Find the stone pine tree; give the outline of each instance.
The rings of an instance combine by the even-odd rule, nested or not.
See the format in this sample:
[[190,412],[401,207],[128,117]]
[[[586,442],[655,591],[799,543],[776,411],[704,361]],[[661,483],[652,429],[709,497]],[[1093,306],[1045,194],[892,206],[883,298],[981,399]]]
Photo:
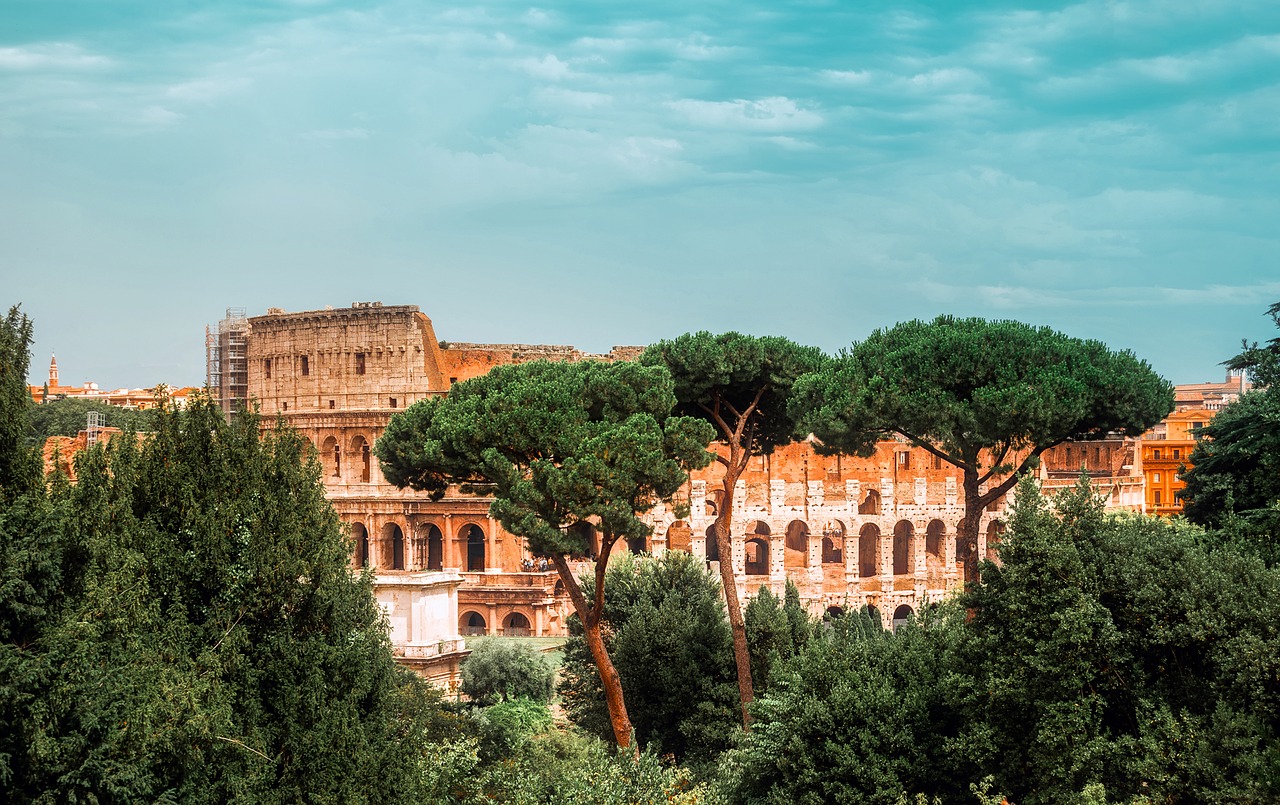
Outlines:
[[1014,486],[1018,475],[1034,466],[1044,451],[1067,440],[1097,438],[1114,432],[1136,437],[1155,424],[1172,409],[1172,386],[1129,351],[1112,351],[1099,341],[1076,339],[1051,329],[1016,322],[942,316],[930,322],[912,321],[872,333],[822,370],[799,381],[791,405],[805,427],[821,439],[823,450],[869,454],[878,439],[900,436],[962,470],[965,512],[957,530],[957,555],[964,560],[966,582],[975,581],[977,572],[977,539],[982,512]]
[[753,698],[750,656],[733,567],[731,535],[734,488],[752,456],[766,455],[797,438],[796,419],[787,409],[794,382],[802,375],[820,369],[825,358],[817,348],[799,345],[782,337],[757,337],[732,332],[716,335],[704,331],[653,344],[640,358],[642,364],[667,366],[674,379],[679,413],[703,419],[714,426],[720,449],[714,458],[724,469],[720,498],[713,529],[732,634],[744,728],[750,724],[748,705]]
[[[669,374],[663,367],[601,362],[559,363],[540,361],[496,368],[485,375],[454,386],[447,397],[421,401],[393,419],[374,449],[387,479],[398,486],[428,491],[438,500],[456,483],[464,493],[492,496],[491,513],[507,531],[525,539],[531,553],[551,559],[571,599],[601,679],[615,739],[619,747],[630,747],[632,730],[618,673],[610,660],[601,631],[604,603],[604,577],[610,551],[618,540],[644,539],[651,530],[637,515],[675,494],[687,478],[687,468],[706,465],[712,429],[699,419],[670,415],[676,403]],[[568,561],[581,557],[595,558],[593,596],[588,601]]]

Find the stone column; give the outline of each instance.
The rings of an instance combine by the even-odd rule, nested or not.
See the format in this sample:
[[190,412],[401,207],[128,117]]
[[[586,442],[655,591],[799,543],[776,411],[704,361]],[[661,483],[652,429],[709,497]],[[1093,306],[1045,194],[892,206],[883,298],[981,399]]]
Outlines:
[[462,568],[458,553],[457,538],[454,528],[452,514],[445,514],[442,532],[442,568],[457,570]]
[[489,635],[499,635],[500,624],[497,615],[496,604],[488,604],[488,617],[487,622]]
[[500,558],[498,554],[498,538],[497,534],[498,526],[492,515],[487,518],[488,529],[485,560],[485,572],[501,572],[502,568]]
[[858,562],[858,540],[856,536],[851,536],[847,532],[843,539],[844,549],[844,558],[845,578],[847,584],[856,584],[859,579],[859,574],[860,570]]

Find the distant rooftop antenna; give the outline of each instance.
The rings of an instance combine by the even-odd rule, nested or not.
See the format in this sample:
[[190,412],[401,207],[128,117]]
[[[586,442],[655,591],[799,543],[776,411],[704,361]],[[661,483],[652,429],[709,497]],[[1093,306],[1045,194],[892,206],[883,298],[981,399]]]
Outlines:
[[86,447],[92,447],[98,442],[101,431],[105,428],[105,416],[102,412],[92,411],[87,413],[86,434]]

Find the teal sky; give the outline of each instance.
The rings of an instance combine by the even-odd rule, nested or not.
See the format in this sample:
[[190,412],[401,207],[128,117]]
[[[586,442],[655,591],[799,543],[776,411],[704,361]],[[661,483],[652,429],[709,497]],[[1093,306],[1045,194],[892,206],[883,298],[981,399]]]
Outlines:
[[1037,3],[804,2],[487,4],[402,2],[171,2],[4,0],[0,12],[0,303],[21,302],[38,328],[32,374],[38,382],[56,351],[64,382],[96,381],[104,387],[203,382],[203,327],[228,308],[305,310],[366,300],[420,305],[442,340],[565,343],[596,351],[704,329],[780,334],[833,351],[881,326],[943,313],[1019,319],[1131,349],[1176,383],[1219,378],[1241,341],[1275,335],[1263,312],[1280,294],[1280,3],[1270,0]]

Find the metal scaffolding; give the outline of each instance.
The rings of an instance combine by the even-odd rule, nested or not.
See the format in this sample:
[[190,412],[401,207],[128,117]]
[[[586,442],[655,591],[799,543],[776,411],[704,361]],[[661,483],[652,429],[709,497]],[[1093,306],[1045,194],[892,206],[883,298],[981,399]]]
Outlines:
[[215,325],[206,327],[206,384],[209,391],[217,400],[224,413],[230,415],[246,404],[248,387],[247,341],[249,328],[244,308],[227,308],[225,318]]

